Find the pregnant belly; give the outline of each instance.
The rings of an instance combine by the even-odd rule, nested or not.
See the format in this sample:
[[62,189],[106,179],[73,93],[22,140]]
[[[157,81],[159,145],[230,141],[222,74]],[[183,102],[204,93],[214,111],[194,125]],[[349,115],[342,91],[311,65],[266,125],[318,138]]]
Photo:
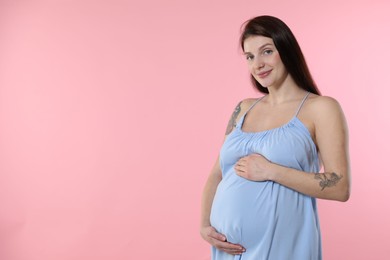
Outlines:
[[277,203],[281,186],[272,182],[257,182],[249,181],[235,174],[231,174],[223,178],[217,189],[212,206],[210,219],[211,225],[217,229],[217,231],[225,235],[229,242],[241,244],[247,248],[260,242],[262,238],[272,226],[274,226]]

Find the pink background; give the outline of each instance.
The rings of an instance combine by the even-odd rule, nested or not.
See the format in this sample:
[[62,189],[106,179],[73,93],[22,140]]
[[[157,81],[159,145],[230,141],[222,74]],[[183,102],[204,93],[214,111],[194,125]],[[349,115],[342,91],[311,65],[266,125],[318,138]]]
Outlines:
[[255,15],[268,14],[280,17],[291,27],[301,45],[312,72],[323,94],[335,97],[342,104],[349,123],[353,183],[352,198],[346,203],[319,201],[325,260],[388,259],[390,235],[389,171],[387,165],[390,153],[388,136],[390,132],[389,114],[390,4],[388,0],[320,1],[305,0],[299,1],[263,1],[191,0],[187,1],[63,0],[1,0],[0,5],[0,260],[40,260],[209,259],[209,247],[199,236],[198,228],[201,190],[222,142],[226,124],[235,105],[243,98],[260,96],[250,86],[245,61],[239,52],[238,43],[240,24]]

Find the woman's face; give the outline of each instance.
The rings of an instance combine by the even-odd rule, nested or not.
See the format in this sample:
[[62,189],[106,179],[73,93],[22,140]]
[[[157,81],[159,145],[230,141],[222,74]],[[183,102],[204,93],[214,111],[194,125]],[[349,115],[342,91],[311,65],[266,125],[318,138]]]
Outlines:
[[261,36],[249,36],[244,42],[244,50],[245,56],[247,60],[248,68],[250,72],[257,81],[264,87],[274,87],[278,88],[284,82],[288,75],[288,73],[281,59],[272,39],[267,37]]

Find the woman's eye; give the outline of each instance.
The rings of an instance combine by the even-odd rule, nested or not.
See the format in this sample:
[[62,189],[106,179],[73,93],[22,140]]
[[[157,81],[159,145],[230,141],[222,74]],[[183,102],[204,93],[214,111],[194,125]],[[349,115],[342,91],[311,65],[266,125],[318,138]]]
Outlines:
[[246,55],[246,60],[248,60],[248,61],[253,59],[253,56],[252,55],[248,55],[247,57]]
[[263,51],[264,56],[265,55],[269,55],[273,53],[273,50],[267,49]]

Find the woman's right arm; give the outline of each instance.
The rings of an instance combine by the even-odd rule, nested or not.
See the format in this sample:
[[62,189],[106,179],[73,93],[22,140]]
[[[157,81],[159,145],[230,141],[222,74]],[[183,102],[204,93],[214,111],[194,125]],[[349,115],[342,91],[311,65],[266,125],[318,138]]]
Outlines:
[[[219,183],[222,179],[222,175],[219,164],[219,156],[213,167],[209,175],[204,188],[202,196],[201,212],[201,234],[204,239],[210,242],[208,238],[206,233],[202,231],[207,231],[209,226],[211,226],[210,219],[211,208],[214,197],[217,187]],[[225,241],[227,239],[221,234],[215,236],[215,238],[221,241]],[[202,230],[205,228],[207,230]]]
[[218,249],[234,255],[238,254],[242,254],[245,250],[241,245],[228,242],[226,238],[223,234],[218,233],[215,228],[211,226],[210,219],[211,208],[215,193],[218,185],[222,178],[221,170],[219,164],[219,158],[215,163],[208,178],[203,191],[201,211],[201,222],[200,233],[203,239],[207,241],[210,244]]
[[[207,180],[204,188],[202,197],[201,214],[201,220],[200,233],[203,239],[218,249],[230,254],[241,254],[246,251],[241,245],[228,242],[226,237],[222,234],[218,233],[215,228],[211,226],[210,219],[211,208],[216,191],[218,185],[222,179],[222,174],[219,162],[219,156],[211,171]],[[243,101],[238,104],[232,114],[226,129],[225,138],[232,132],[237,122],[237,118],[243,114],[244,109],[248,107],[248,101]]]

